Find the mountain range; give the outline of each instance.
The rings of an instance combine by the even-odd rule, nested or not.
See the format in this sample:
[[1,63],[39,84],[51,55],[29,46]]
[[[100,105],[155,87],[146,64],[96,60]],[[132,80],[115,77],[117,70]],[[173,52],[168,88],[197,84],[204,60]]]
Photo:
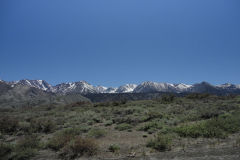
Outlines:
[[236,85],[227,83],[220,85],[212,85],[206,82],[197,83],[192,85],[184,84],[183,83],[177,84],[165,83],[149,82],[151,81],[144,82],[138,85],[134,84],[127,84],[117,87],[94,86],[84,81],[73,82],[67,83],[63,83],[53,86],[43,80],[31,80],[25,79],[23,80],[8,82],[0,80],[0,107],[9,107],[13,108],[18,107],[38,106],[42,105],[46,106],[56,106],[70,104],[75,103],[81,101],[86,101],[99,102],[112,100],[116,101],[121,99],[136,100],[150,99],[155,98],[159,96],[163,93],[187,94],[188,93],[208,93],[221,95],[232,94],[240,94],[240,85]]
[[71,82],[67,83],[63,83],[53,86],[43,80],[33,80],[23,79],[25,80],[14,81],[10,82],[2,81],[1,82],[13,88],[17,86],[26,86],[36,88],[48,92],[60,94],[64,95],[71,93],[77,93],[85,95],[86,94],[95,93],[143,93],[160,92],[183,93],[189,92],[191,93],[195,92],[200,93],[206,92],[215,94],[232,93],[240,93],[240,85],[231,84],[227,83],[220,85],[213,85],[209,83],[205,82],[197,83],[192,85],[180,83],[179,84],[165,83],[152,82],[150,81],[144,82],[138,85],[136,84],[127,84],[120,86],[116,88],[112,87],[98,86],[94,86],[85,81]]

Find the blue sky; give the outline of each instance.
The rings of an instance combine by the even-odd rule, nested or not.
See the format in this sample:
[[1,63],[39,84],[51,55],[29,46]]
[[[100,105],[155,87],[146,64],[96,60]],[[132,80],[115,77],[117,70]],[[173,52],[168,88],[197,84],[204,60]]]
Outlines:
[[234,0],[128,0],[47,0],[0,0],[0,78],[8,81],[22,79],[43,79],[52,84],[71,81],[85,80],[94,85],[116,86],[127,83],[140,83],[147,80],[160,82],[183,83],[193,83],[205,81],[215,84],[219,84],[227,82],[240,84],[240,0]]

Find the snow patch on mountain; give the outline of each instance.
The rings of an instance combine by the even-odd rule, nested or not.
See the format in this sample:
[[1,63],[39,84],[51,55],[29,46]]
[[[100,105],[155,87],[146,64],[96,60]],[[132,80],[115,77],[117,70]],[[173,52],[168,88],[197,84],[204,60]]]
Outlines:
[[177,92],[184,92],[189,90],[192,86],[193,85],[189,85],[181,83],[179,84],[175,84],[174,86]]
[[225,89],[229,88],[233,88],[237,86],[229,83],[225,83],[225,84],[215,86],[217,87]]
[[133,92],[137,93],[152,92],[166,92],[173,91],[175,88],[173,84],[167,83],[160,83],[148,81],[146,82],[144,82],[139,85],[135,88]]
[[125,84],[127,85],[123,85],[119,87],[116,91],[118,93],[130,93],[134,91],[134,89],[138,86],[135,84]]
[[32,80],[24,79],[24,80],[9,82],[8,84],[12,85],[11,86],[11,87],[15,87],[17,85],[25,85],[25,86],[37,88],[45,91],[50,90],[52,90],[52,86],[45,81],[43,80]]
[[70,92],[86,94],[89,93],[97,93],[97,92],[94,87],[94,86],[91,85],[85,81],[80,81],[78,82],[62,83],[55,86],[54,86],[52,91],[58,93],[63,93],[65,94]]
[[98,93],[108,93],[105,91],[109,88],[102,86],[96,86],[95,88]]
[[71,83],[62,83],[57,85],[53,87],[52,91],[56,93],[59,93],[57,92],[62,93],[66,93],[70,92],[76,88],[76,85],[75,84],[70,82]]
[[116,93],[117,88],[111,87],[107,88],[108,89],[104,92],[107,93]]

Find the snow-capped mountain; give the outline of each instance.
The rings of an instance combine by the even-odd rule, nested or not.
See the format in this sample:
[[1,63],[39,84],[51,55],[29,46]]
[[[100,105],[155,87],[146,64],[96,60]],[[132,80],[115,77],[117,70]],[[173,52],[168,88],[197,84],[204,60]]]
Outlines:
[[85,81],[74,82],[66,83],[62,83],[55,86],[52,86],[45,81],[43,80],[31,80],[25,79],[23,80],[10,82],[6,82],[2,80],[0,81],[1,83],[5,83],[14,88],[16,86],[20,86],[18,85],[32,87],[43,90],[44,91],[63,94],[72,93],[88,94],[91,93],[138,93],[161,92],[166,92],[179,93],[188,92],[193,93],[191,92],[206,93],[204,92],[217,94],[232,93],[240,93],[240,85],[236,85],[228,83],[227,83],[220,85],[212,85],[206,82],[197,83],[192,85],[185,84],[181,83],[177,84],[166,83],[162,83],[147,81],[142,83],[138,85],[134,84],[128,84],[115,88],[111,87],[99,86],[94,86],[90,84]]
[[234,93],[235,91],[240,90],[240,85],[236,85],[228,83],[227,83],[220,85],[216,86],[218,89],[223,91],[224,92],[230,92]]
[[107,93],[116,93],[117,88],[111,87],[107,88],[108,89],[104,92]]
[[234,85],[229,83],[225,83],[225,84],[218,85],[215,87],[224,88],[228,88],[232,86],[234,86]]
[[240,88],[238,85],[230,84],[226,84],[215,86],[210,84],[206,82],[197,83],[193,85],[189,85],[181,83],[179,84],[162,83],[152,82],[147,81],[149,82],[144,82],[139,85],[135,88],[133,92],[138,93],[157,92],[170,92],[177,93],[190,92],[205,93],[203,92],[212,93],[240,93]]
[[96,86],[95,89],[98,93],[107,93],[107,89],[109,88],[102,86]]
[[174,84],[174,85],[176,92],[185,92],[189,91],[192,86],[193,85],[189,85],[181,83],[179,84]]
[[234,85],[229,83],[225,83],[225,84],[215,86],[222,89],[230,89],[228,90],[239,88],[239,85]]
[[116,91],[118,93],[129,93],[133,92],[133,90],[138,86],[135,84],[125,84],[127,85],[123,85],[119,87],[118,88]]
[[71,92],[76,93],[86,94],[89,93],[98,93],[95,87],[91,85],[85,81],[80,81],[78,82],[66,83],[62,83],[55,86],[54,86],[52,91],[56,93],[63,93],[63,94]]
[[66,83],[62,83],[55,86],[54,86],[52,91],[56,93],[60,93],[64,94],[69,93],[79,93],[83,94],[96,93],[116,93],[117,88],[109,87],[100,86],[96,86],[96,87],[90,84],[85,81],[80,81],[78,82]]
[[133,92],[138,93],[154,92],[168,92],[175,91],[175,86],[173,84],[167,83],[160,83],[148,81],[146,82],[144,82],[139,85],[135,88]]
[[76,88],[76,84],[74,83],[70,83],[72,82],[68,83],[62,83],[57,85],[53,87],[52,92],[58,93],[56,92],[65,93],[66,93],[70,92]]
[[13,87],[17,85],[23,85],[36,88],[46,91],[50,91],[52,90],[52,86],[45,81],[43,80],[31,80],[25,79],[23,80],[10,82],[7,84],[9,84]]

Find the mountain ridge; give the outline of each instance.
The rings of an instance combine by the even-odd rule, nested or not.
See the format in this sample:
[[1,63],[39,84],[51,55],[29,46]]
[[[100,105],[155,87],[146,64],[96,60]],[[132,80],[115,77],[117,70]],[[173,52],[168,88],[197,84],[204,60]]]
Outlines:
[[222,93],[240,93],[240,85],[230,84],[231,83],[226,83],[219,85],[213,85],[207,82],[196,83],[191,85],[182,83],[174,84],[170,83],[160,82],[146,81],[139,84],[127,84],[116,87],[94,86],[89,83],[85,81],[69,82],[61,83],[54,86],[50,85],[49,83],[44,80],[35,80],[23,79],[23,80],[8,82],[1,80],[0,83],[5,83],[13,87],[20,85],[25,86],[36,88],[48,92],[58,93],[63,95],[69,93],[91,94],[92,93],[96,94],[101,93],[141,93],[160,92],[164,92],[181,93],[188,92],[192,93],[195,92]]

